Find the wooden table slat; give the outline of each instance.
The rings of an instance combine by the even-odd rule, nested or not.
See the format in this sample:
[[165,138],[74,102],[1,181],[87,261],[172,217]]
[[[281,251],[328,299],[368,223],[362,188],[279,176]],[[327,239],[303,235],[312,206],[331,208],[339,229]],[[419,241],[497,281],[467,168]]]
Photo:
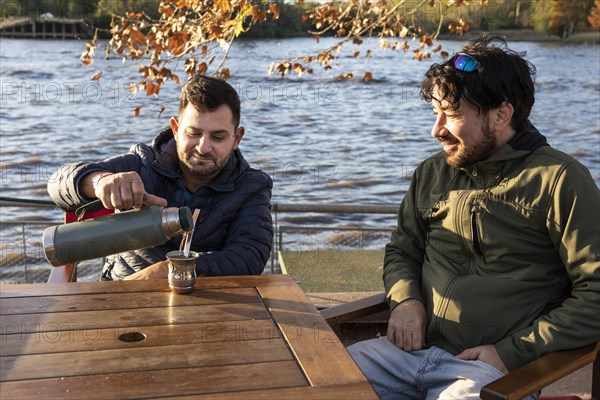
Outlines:
[[134,293],[87,294],[18,298],[4,298],[0,303],[0,315],[81,311],[120,309],[129,309],[199,305],[238,303],[254,303],[261,302],[255,288],[235,288],[233,289],[216,289],[197,291],[185,296],[181,296],[170,292],[142,292]]
[[294,360],[284,341],[279,339],[276,340],[255,340],[243,342],[217,342],[201,344],[106,350],[82,353],[76,352],[0,357],[0,380],[4,382],[32,379],[65,377],[69,376],[96,375],[115,373],[153,371],[164,371],[170,369],[229,365]]
[[[335,334],[297,285],[287,286],[266,286],[257,288],[269,310],[297,359],[311,385],[342,384],[365,381],[364,376]],[[327,362],[323,362],[322,356],[324,352],[331,355],[327,357]]]
[[[34,333],[2,335],[0,346],[0,356],[5,356],[71,352],[76,351],[92,351],[114,349],[126,349],[134,346],[139,348],[188,344],[198,344],[216,342],[225,342],[255,340],[274,340],[281,337],[278,329],[270,318],[240,321],[224,321],[194,324],[175,325],[146,326],[139,329],[133,329],[129,327],[51,332],[38,332]],[[119,340],[119,336],[134,331],[139,331],[146,336],[144,340],[134,343]]]
[[66,377],[7,382],[2,383],[2,400],[42,398],[46,400],[80,400],[84,398],[88,400],[156,398],[169,396],[231,392],[245,390],[303,386],[308,384],[294,361],[279,361],[281,362],[244,364],[213,367],[202,367],[156,371],[132,372],[86,376]]
[[278,400],[283,399],[306,400],[378,400],[379,398],[373,391],[371,385],[365,382],[340,385],[314,386],[308,386],[285,388],[256,390],[252,391],[232,392],[205,395],[183,396],[161,398],[161,400],[237,400],[241,399],[248,400]]
[[49,332],[111,328],[123,329],[154,325],[167,325],[180,324],[269,318],[268,313],[260,303],[247,303],[245,304],[218,304],[214,305],[158,308],[125,309],[113,310],[85,311],[76,311],[65,313],[4,315],[0,315],[0,329],[2,334],[27,333],[35,333],[48,334]]
[[[38,297],[64,295],[119,293],[150,292],[170,292],[167,280],[146,280],[140,281],[83,282],[71,283],[45,283],[21,285],[0,285],[0,298],[25,297]],[[199,277],[195,288],[203,290],[247,287],[251,288],[261,285],[284,285],[295,284],[289,275],[277,274],[275,275],[255,275],[241,276],[217,277]]]

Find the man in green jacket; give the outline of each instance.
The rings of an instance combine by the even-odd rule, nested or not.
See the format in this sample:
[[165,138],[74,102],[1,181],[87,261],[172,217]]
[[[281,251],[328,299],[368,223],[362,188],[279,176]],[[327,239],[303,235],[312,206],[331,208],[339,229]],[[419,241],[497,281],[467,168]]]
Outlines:
[[387,337],[358,343],[348,349],[382,399],[458,399],[479,398],[480,387],[549,352],[583,346],[600,339],[600,192],[588,170],[573,158],[551,147],[528,119],[534,100],[534,66],[509,49],[501,39],[482,36],[468,43],[463,50],[444,63],[431,66],[422,85],[421,97],[431,103],[436,120],[431,135],[442,143],[443,151],[431,157],[418,166],[399,210],[398,223],[386,248],[383,277],[391,312]]

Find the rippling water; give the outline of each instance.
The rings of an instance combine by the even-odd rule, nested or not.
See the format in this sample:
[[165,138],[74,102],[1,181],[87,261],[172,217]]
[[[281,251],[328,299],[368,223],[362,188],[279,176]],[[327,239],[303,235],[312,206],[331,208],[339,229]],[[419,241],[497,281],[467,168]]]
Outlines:
[[[418,98],[419,83],[430,63],[410,60],[411,54],[379,50],[367,68],[376,78],[369,82],[335,80],[335,76],[319,71],[314,75],[282,80],[266,72],[271,61],[303,53],[327,45],[328,38],[317,45],[312,39],[251,40],[236,42],[230,54],[229,67],[234,75],[230,80],[242,97],[242,123],[247,129],[241,147],[249,163],[270,173],[274,180],[273,203],[357,203],[399,204],[409,184],[409,178],[418,162],[442,148],[429,136],[433,119],[430,106]],[[158,98],[129,94],[127,86],[138,80],[137,67],[118,59],[104,60],[101,48],[92,67],[80,67],[79,56],[84,49],[83,42],[0,39],[0,76],[1,196],[47,199],[46,180],[61,163],[82,160],[96,160],[127,151],[132,142],[149,142],[157,130],[167,125],[169,117],[176,113],[179,89],[172,83],[165,85]],[[527,52],[527,58],[537,66],[537,99],[531,118],[552,145],[574,156],[590,169],[598,185],[600,181],[600,46],[578,46],[521,42],[510,44],[513,49]],[[40,219],[45,216],[38,210],[11,209],[12,217]],[[331,224],[333,218],[343,222],[343,218],[313,215],[294,222]],[[461,41],[441,42],[449,53],[461,48]],[[353,218],[353,222],[379,224],[378,217]],[[340,57],[350,65],[353,61],[349,47]],[[135,119],[132,108],[143,103],[141,115]],[[99,82],[91,81],[90,77],[99,70],[104,71]],[[160,105],[167,107],[159,118],[158,111]]]

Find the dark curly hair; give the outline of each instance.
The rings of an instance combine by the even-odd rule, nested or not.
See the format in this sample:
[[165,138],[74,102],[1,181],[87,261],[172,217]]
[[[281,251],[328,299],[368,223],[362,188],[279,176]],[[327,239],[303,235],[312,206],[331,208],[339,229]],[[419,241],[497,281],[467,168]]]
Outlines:
[[179,106],[179,115],[181,115],[190,102],[197,110],[204,112],[211,112],[223,105],[227,105],[233,114],[232,121],[236,130],[239,127],[241,110],[240,99],[235,89],[229,84],[223,80],[203,75],[195,75],[183,86]]
[[[524,128],[526,124],[535,100],[534,78],[536,71],[535,66],[523,58],[526,53],[518,53],[509,49],[504,39],[497,36],[488,37],[484,34],[467,42],[461,52],[467,54],[479,62],[481,68],[472,72],[463,72],[454,67],[455,55],[442,64],[433,64],[426,73],[420,93],[422,98],[429,102],[433,100],[447,100],[453,110],[458,110],[461,99],[465,101],[476,109],[480,113],[486,114],[490,110],[498,107],[505,101],[509,102],[515,108],[510,127],[518,131]],[[443,99],[435,98],[437,88]]]

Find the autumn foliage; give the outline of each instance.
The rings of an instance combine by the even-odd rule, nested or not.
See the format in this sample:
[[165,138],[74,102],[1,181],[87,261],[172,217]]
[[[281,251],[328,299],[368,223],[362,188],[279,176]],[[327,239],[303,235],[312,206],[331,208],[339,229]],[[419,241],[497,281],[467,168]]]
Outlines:
[[561,37],[566,37],[571,35],[572,33],[583,25],[588,17],[591,0],[550,0],[551,8],[548,23],[548,30],[553,33]]
[[588,21],[593,30],[600,30],[600,0],[595,0],[595,4],[591,11],[590,15],[588,17]]
[[[295,58],[273,63],[269,69],[269,73],[277,73],[283,77],[291,73],[301,76],[305,73],[311,74],[313,70],[311,66],[315,64],[327,70],[331,70],[342,47],[348,43],[359,46],[365,43],[364,37],[376,37],[380,40],[376,45],[363,51],[354,51],[353,56],[357,58],[361,58],[366,62],[371,58],[376,47],[387,49],[409,51],[416,40],[413,58],[420,60],[431,57],[431,53],[442,51],[440,46],[432,49],[434,39],[439,33],[439,26],[437,31],[431,34],[423,32],[414,22],[413,16],[419,10],[418,6],[404,13],[405,2],[400,1],[393,3],[383,0],[374,1],[366,0],[351,0],[346,2],[334,1],[318,5],[311,9],[304,15],[304,19],[310,21],[314,29],[310,32],[317,41],[324,35],[331,35],[339,39],[332,45],[314,54],[302,55]],[[357,70],[338,75],[338,79],[349,79],[354,77]],[[422,4],[430,7],[443,6],[441,1],[430,0]],[[372,79],[372,73],[365,71],[361,78],[366,81]]]
[[[176,74],[208,74],[226,79],[231,75],[225,63],[233,41],[254,25],[278,18],[283,2],[257,0],[162,0],[158,7],[158,18],[153,19],[144,13],[133,10],[123,15],[113,15],[107,53],[112,52],[129,61],[139,64],[140,82],[131,86],[132,91],[144,90],[147,95],[158,95],[162,84],[170,80],[180,85],[181,77]],[[309,32],[318,42],[323,35],[336,37],[334,44],[313,54],[300,54],[294,58],[273,62],[268,71],[283,77],[294,74],[299,77],[313,73],[314,68],[322,68],[328,72],[337,65],[339,53],[343,46],[350,43],[360,50],[354,50],[353,56],[364,61],[358,71],[347,71],[337,75],[337,79],[349,79],[357,77],[365,81],[371,80],[374,74],[364,69],[376,48],[413,52],[413,58],[420,60],[428,58],[435,53],[447,57],[441,46],[433,44],[443,25],[443,18],[448,8],[468,4],[467,0],[423,0],[417,2],[378,0],[350,0],[309,4],[299,3],[305,11],[303,18],[312,28]],[[415,14],[424,7],[435,10],[440,17],[436,30],[427,33],[416,23]],[[87,43],[81,58],[84,65],[91,64],[95,54],[96,40]],[[468,29],[467,23],[461,19],[447,26],[450,31],[460,34]],[[375,42],[365,38],[376,38]],[[483,3],[487,0],[473,0]]]
[[[183,60],[184,72],[190,75],[207,73],[211,65],[218,63],[213,69],[214,74],[226,79],[230,76],[229,69],[223,67],[232,42],[243,32],[253,24],[264,22],[269,14],[274,18],[278,18],[278,6],[274,3],[264,8],[264,4],[245,0],[225,0],[205,1],[183,0],[165,0],[159,4],[160,19],[154,20],[140,12],[129,12],[124,16],[114,16],[108,48],[128,60],[141,62],[139,69],[143,81],[132,87],[132,91],[143,90],[149,95],[157,95],[162,84],[167,80],[171,80],[179,84],[180,79],[168,66],[174,61]],[[87,48],[81,58],[85,65],[93,62],[95,43],[87,43]]]

